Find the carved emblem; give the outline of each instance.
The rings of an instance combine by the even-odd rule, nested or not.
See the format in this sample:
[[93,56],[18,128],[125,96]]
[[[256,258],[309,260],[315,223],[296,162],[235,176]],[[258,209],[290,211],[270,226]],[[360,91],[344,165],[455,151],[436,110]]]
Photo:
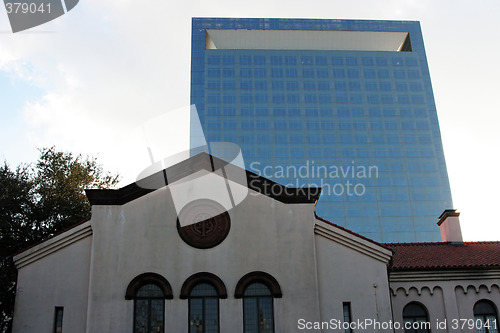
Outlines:
[[221,205],[212,201],[204,200],[191,202],[182,209],[183,221],[191,221],[193,222],[185,226],[181,226],[178,218],[177,223],[177,227],[179,235],[187,244],[196,248],[203,249],[211,248],[216,246],[224,240],[228,234],[230,229],[230,219],[229,214],[225,211]]

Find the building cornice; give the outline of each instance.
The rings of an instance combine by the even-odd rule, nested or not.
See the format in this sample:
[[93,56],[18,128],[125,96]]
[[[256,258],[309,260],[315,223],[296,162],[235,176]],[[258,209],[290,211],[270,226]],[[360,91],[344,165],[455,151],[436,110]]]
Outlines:
[[389,282],[404,282],[427,281],[446,280],[444,281],[457,280],[470,280],[493,279],[500,279],[500,269],[497,268],[493,269],[478,269],[456,270],[443,270],[421,271],[405,271],[389,272]]
[[88,189],[85,191],[91,205],[123,205],[147,194],[193,175],[199,171],[203,171],[214,172],[223,169],[228,174],[243,174],[243,177],[236,177],[236,179],[228,179],[257,192],[287,204],[316,203],[319,198],[321,191],[321,187],[307,187],[293,188],[287,187],[252,172],[244,169],[204,152],[202,152],[186,160],[139,180],[138,182],[130,184],[120,189]]
[[68,246],[80,240],[92,235],[92,230],[90,221],[88,221],[57,235],[14,256],[14,262],[18,270],[19,269],[29,264]]
[[318,222],[315,224],[314,229],[315,234],[326,238],[351,249],[366,255],[383,263],[388,264],[392,256],[392,252],[384,247],[371,242],[339,228],[322,220],[317,219]]
[[482,288],[486,288],[489,293],[496,289],[493,287],[499,288],[500,269],[488,269],[482,270],[474,269],[472,270],[463,270],[421,271],[391,272],[389,274],[390,291],[393,296],[397,296],[398,292],[402,291],[407,297],[413,289],[419,296],[426,290],[432,295],[438,290],[442,290],[446,288],[451,288],[456,291],[461,289],[464,294],[471,292],[479,293]]

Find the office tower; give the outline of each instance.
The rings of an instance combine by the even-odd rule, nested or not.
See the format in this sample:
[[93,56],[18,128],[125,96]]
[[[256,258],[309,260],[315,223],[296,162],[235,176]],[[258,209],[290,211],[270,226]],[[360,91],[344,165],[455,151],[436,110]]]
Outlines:
[[[446,209],[453,207],[428,67],[419,23],[406,21],[193,18],[192,30],[191,103],[196,105],[206,140],[233,142],[241,146],[246,168],[282,184],[293,186],[314,185],[323,186],[323,192],[316,208],[318,215],[377,241],[390,242],[440,241],[437,217]],[[192,144],[198,140],[199,133],[191,131]]]

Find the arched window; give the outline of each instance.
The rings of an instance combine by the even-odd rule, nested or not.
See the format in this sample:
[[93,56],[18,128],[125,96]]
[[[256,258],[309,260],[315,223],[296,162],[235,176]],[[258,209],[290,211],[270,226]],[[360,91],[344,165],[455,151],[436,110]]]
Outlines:
[[163,277],[155,273],[145,273],[134,278],[127,288],[125,298],[128,300],[134,299],[134,333],[151,333],[164,332],[164,327],[165,299],[172,299],[173,297],[170,285]]
[[424,306],[420,304],[415,302],[411,302],[404,307],[403,312],[403,319],[405,327],[405,333],[430,333],[430,323],[429,323],[427,311]]
[[161,290],[156,284],[146,284],[140,287],[134,299],[134,332],[137,333],[164,332],[164,298]]
[[273,298],[269,289],[264,284],[257,282],[251,284],[245,289],[243,297],[244,327],[244,333],[269,333],[274,332]]
[[181,289],[181,299],[189,299],[189,319],[188,328],[190,333],[216,333],[220,332],[219,321],[219,298],[227,298],[227,292],[224,283],[216,276],[210,273],[203,272],[195,274],[188,278],[184,283]]
[[497,314],[494,304],[490,301],[486,300],[480,300],[475,304],[473,309],[476,329],[476,333],[498,333],[498,329]]
[[264,272],[251,272],[241,278],[236,287],[235,294],[235,298],[243,298],[244,328],[244,333],[270,333],[274,332],[274,308],[273,299],[276,297],[282,297],[281,289],[277,281],[270,275]]
[[189,333],[208,332],[219,332],[219,305],[218,296],[215,288],[210,283],[200,283],[195,285],[191,291],[189,297]]

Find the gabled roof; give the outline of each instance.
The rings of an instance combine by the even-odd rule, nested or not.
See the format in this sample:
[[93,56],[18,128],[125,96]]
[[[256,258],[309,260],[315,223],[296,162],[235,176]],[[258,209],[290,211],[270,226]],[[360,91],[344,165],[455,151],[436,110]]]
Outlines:
[[378,246],[390,251],[392,251],[392,249],[385,244],[377,242],[360,234],[359,234],[339,225],[332,222],[321,217],[319,217],[315,212],[315,218],[320,221],[324,222],[336,228],[352,235],[359,238]]
[[316,235],[319,235],[344,246],[380,261],[387,265],[392,257],[392,250],[384,245],[333,223],[320,217],[315,214],[315,217],[318,222],[315,224],[314,231]]
[[477,242],[453,243],[445,242],[423,243],[388,243],[383,244],[394,251],[392,269],[393,271],[416,270],[455,269],[472,269],[495,268],[500,267],[500,242],[495,241],[493,242]]
[[91,189],[85,191],[91,205],[122,205],[127,203],[174,182],[181,180],[199,171],[205,170],[210,172],[230,168],[232,172],[242,172],[246,174],[246,179],[235,179],[241,185],[246,186],[250,189],[284,203],[315,203],[319,198],[322,189],[318,187],[312,187],[290,188],[277,183],[247,170],[244,170],[232,164],[207,153],[203,152],[190,158],[140,180],[141,187],[136,182],[119,189]]
[[84,221],[86,222],[79,223],[31,246],[14,255],[13,259],[17,269],[27,265],[76,242],[88,237],[91,237],[93,233],[90,221]]
[[89,218],[88,220],[84,220],[69,226],[55,233],[33,243],[21,249],[13,254],[15,256],[30,249],[39,245],[68,231],[77,227],[85,223],[90,221]]

